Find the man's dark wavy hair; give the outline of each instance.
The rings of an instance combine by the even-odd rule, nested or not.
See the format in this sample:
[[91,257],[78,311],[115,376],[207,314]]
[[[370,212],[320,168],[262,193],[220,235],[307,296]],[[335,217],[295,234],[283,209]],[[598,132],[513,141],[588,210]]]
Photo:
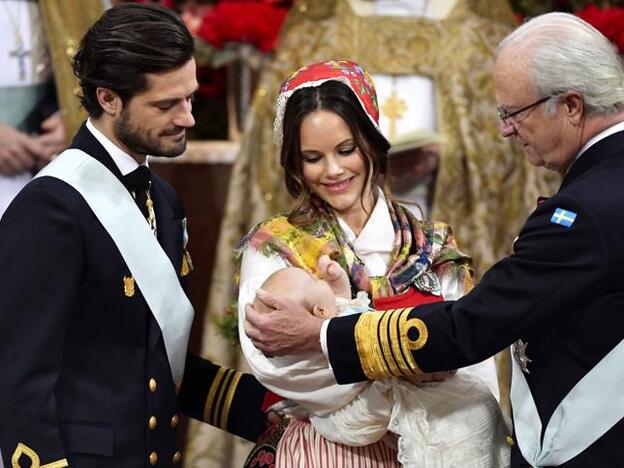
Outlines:
[[125,105],[137,93],[147,89],[147,74],[164,72],[176,69],[187,63],[194,55],[194,40],[179,16],[171,10],[153,4],[124,3],[109,9],[102,16],[88,31],[82,39],[73,62],[73,69],[80,82],[81,90],[80,101],[90,116],[99,117],[103,111],[96,98],[96,89],[100,87],[107,88],[117,93]]

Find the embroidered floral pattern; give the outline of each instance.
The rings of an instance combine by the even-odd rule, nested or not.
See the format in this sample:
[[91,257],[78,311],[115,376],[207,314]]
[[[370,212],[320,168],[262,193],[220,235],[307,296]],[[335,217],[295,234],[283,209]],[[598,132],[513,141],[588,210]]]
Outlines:
[[[439,294],[439,288],[430,287],[431,282],[448,275],[459,280],[468,289],[472,279],[472,271],[469,257],[458,250],[449,226],[442,223],[419,222],[409,210],[394,202],[389,202],[388,206],[395,233],[394,245],[391,254],[390,266],[386,275],[369,277],[365,266],[345,236],[332,212],[325,209],[320,209],[320,216],[312,216],[310,208],[305,208],[291,217],[292,224],[285,215],[275,216],[257,226],[236,246],[239,253],[248,245],[267,255],[277,254],[292,265],[318,276],[317,262],[320,256],[326,254],[338,262],[348,273],[351,280],[353,298],[359,290],[368,292],[372,298],[387,297],[402,293],[410,286],[435,294]],[[427,281],[419,281],[422,275],[427,275]]]

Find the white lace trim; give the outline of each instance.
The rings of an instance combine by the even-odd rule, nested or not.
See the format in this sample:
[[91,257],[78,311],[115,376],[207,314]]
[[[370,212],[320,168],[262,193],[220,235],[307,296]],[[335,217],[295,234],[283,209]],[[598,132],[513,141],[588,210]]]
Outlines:
[[355,313],[360,313],[370,309],[370,300],[366,291],[358,291],[356,297],[352,299],[348,299],[340,297],[336,297],[336,303],[338,311],[338,315],[347,315]]

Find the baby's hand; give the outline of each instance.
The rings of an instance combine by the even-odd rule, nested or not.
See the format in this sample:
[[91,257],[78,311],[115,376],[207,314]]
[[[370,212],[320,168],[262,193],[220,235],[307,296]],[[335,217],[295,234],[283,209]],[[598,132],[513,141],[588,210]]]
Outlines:
[[341,297],[349,299],[351,298],[351,289],[349,279],[347,274],[336,261],[332,260],[328,255],[322,255],[318,261],[318,266],[320,278],[326,281],[330,286],[335,295]]

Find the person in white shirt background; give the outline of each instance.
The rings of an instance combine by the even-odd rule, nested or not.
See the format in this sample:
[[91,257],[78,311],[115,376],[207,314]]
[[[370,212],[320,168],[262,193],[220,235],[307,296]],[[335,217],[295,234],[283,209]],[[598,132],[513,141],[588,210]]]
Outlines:
[[0,4],[0,68],[3,72],[0,76],[0,217],[17,192],[31,179],[33,174],[63,150],[66,145],[65,132],[56,101],[50,56],[48,51],[41,13],[37,1],[19,0],[3,0]]

